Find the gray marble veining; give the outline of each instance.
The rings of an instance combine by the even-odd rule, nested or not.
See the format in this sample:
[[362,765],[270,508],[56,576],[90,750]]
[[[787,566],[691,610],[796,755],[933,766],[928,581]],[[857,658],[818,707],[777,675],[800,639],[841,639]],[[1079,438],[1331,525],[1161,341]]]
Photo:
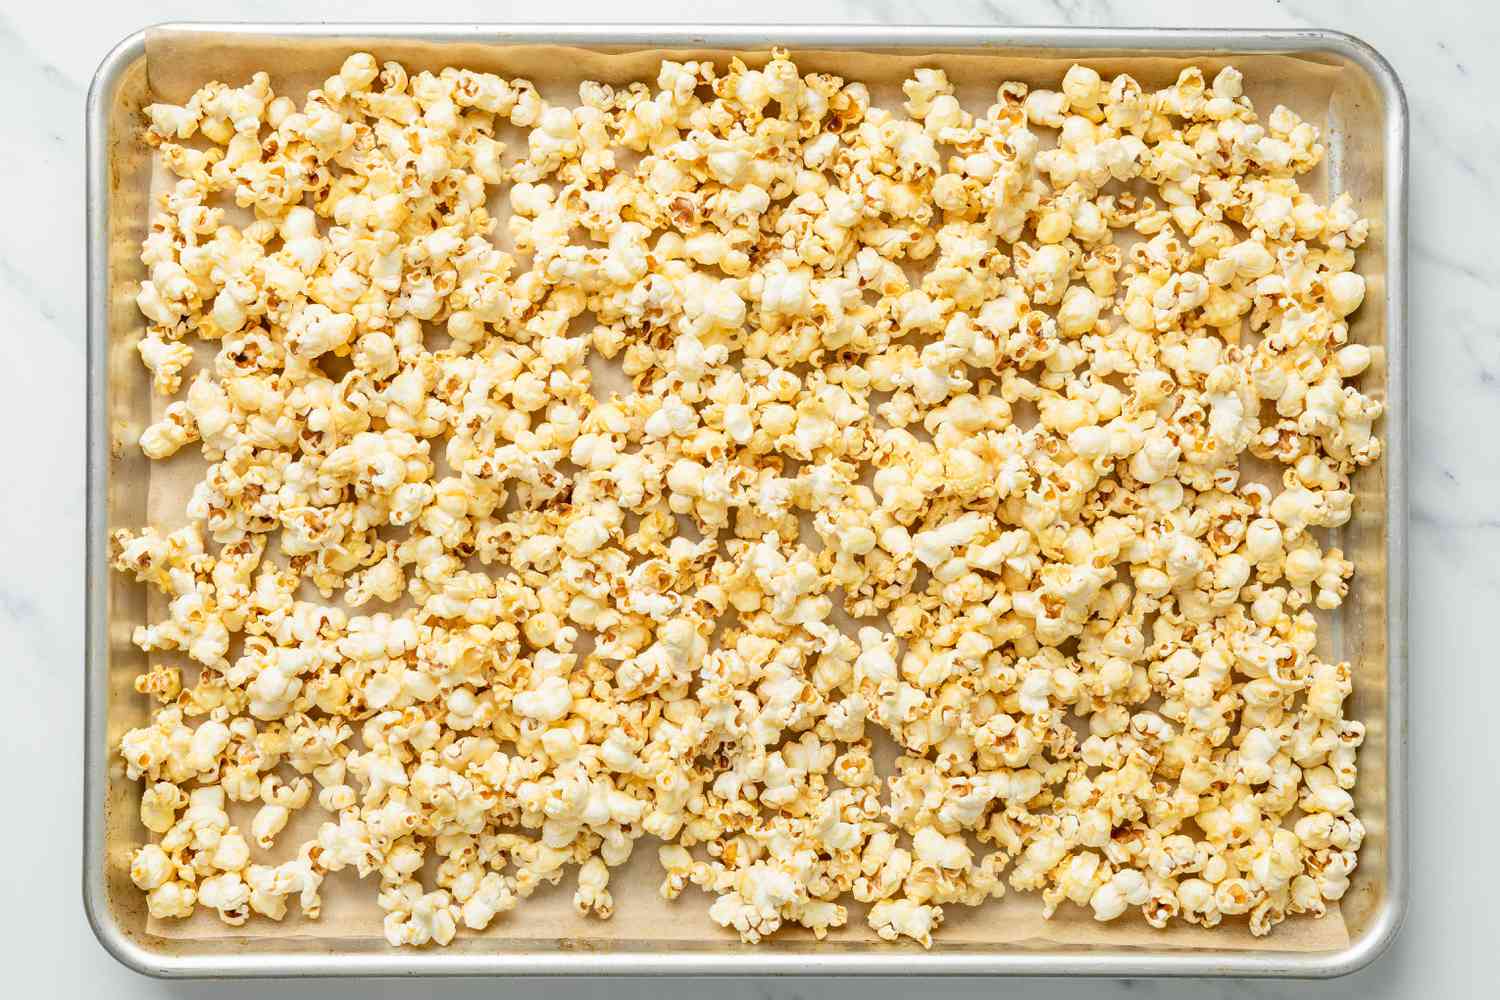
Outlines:
[[[274,0],[101,2],[55,0],[0,8],[0,179],[5,215],[0,230],[0,314],[11,384],[0,395],[0,421],[12,429],[0,491],[6,573],[0,574],[0,656],[10,680],[0,713],[0,743],[12,798],[1,838],[6,904],[0,914],[0,941],[9,978],[25,996],[260,997],[267,985],[160,984],[126,973],[92,942],[76,891],[82,641],[83,299],[82,102],[94,65],[114,40],[149,22],[186,19],[503,21],[551,19],[1086,24],[1177,26],[1329,27],[1357,33],[1385,53],[1405,80],[1412,109],[1411,218],[1411,600],[1413,859],[1414,900],[1405,930],[1391,952],[1359,975],[1333,983],[865,981],[771,980],[553,983],[544,990],[554,997],[890,1000],[912,994],[943,1000],[1003,993],[1031,998],[1462,997],[1482,995],[1480,966],[1493,962],[1500,869],[1494,844],[1497,752],[1490,711],[1500,700],[1491,632],[1500,586],[1500,261],[1492,244],[1500,185],[1500,139],[1492,98],[1500,84],[1500,6],[1444,0],[1244,0],[1231,6],[1179,0],[946,0],[807,3],[803,0],[620,4],[583,0],[548,6],[479,0],[339,0],[320,4]],[[337,997],[542,995],[540,983],[282,983],[278,995]]]

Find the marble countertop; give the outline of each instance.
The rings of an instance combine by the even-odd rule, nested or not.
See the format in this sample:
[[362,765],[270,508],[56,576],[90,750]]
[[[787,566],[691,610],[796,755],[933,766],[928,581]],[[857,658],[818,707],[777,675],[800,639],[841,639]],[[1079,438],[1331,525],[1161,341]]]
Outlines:
[[[933,0],[929,2],[762,0],[753,5],[707,0],[692,4],[574,0],[541,7],[494,0],[361,0],[320,4],[274,0],[97,2],[55,1],[6,6],[0,14],[0,74],[7,97],[0,164],[6,225],[0,227],[0,299],[10,344],[29,373],[0,395],[0,425],[26,428],[12,443],[12,473],[0,478],[1,544],[10,570],[0,577],[0,656],[13,683],[0,705],[0,757],[10,760],[0,860],[0,953],[19,996],[254,997],[268,985],[153,982],[121,968],[91,939],[78,892],[81,766],[84,375],[83,102],[95,65],[115,40],[150,22],[193,19],[506,21],[511,20],[676,20],[695,7],[704,21],[997,23],[1156,26],[1327,27],[1357,33],[1385,54],[1405,81],[1411,108],[1410,469],[1412,902],[1404,931],[1392,949],[1363,972],[1329,983],[1111,981],[996,983],[968,980],[911,982],[741,979],[729,981],[587,981],[505,984],[507,992],[564,997],[714,997],[789,1000],[804,996],[894,998],[919,991],[936,999],[1022,989],[1027,997],[1465,997],[1481,995],[1480,965],[1497,942],[1497,750],[1488,709],[1500,702],[1500,682],[1486,628],[1500,597],[1500,332],[1500,261],[1487,245],[1500,185],[1500,130],[1494,126],[1492,88],[1500,88],[1500,8],[1459,2],[1243,0],[1231,6],[1180,0]],[[279,995],[489,997],[498,984],[385,982],[279,984]]]

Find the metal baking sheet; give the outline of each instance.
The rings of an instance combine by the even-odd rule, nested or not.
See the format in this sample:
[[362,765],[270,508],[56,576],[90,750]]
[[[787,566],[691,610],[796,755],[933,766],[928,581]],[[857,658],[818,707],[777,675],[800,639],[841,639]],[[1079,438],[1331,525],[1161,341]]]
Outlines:
[[[128,880],[130,848],[144,838],[136,816],[140,788],[126,779],[112,748],[122,731],[143,721],[147,706],[130,686],[142,657],[129,643],[130,628],[145,616],[143,589],[107,569],[107,532],[144,523],[150,470],[136,448],[114,446],[120,428],[139,427],[150,401],[129,335],[141,326],[134,304],[138,245],[148,217],[149,154],[137,141],[140,108],[152,99],[147,31],[130,36],[104,58],[87,101],[89,306],[87,424],[86,692],[84,902],[92,925],[108,952],[137,971],[159,976],[606,974],[982,974],[1136,976],[1335,976],[1363,967],[1384,949],[1399,928],[1407,897],[1405,809],[1405,231],[1407,124],[1404,96],[1389,64],[1359,40],[1334,32],[801,26],[321,25],[164,25],[205,45],[254,51],[274,76],[308,43],[374,48],[397,59],[407,47],[465,64],[476,50],[498,60],[525,47],[557,46],[596,53],[763,53],[773,45],[789,46],[804,67],[871,54],[941,65],[958,64],[998,78],[1059,77],[1049,67],[1074,58],[1160,87],[1165,64],[1235,62],[1252,83],[1274,68],[1280,98],[1323,128],[1329,154],[1323,180],[1327,196],[1347,190],[1374,225],[1359,262],[1370,286],[1353,338],[1383,349],[1384,364],[1371,371],[1386,402],[1384,461],[1356,476],[1357,512],[1339,540],[1358,568],[1352,592],[1331,634],[1336,654],[1354,663],[1357,685],[1348,710],[1368,726],[1355,800],[1370,832],[1341,910],[1348,943],[1317,951],[1273,949],[1183,945],[1168,934],[1097,936],[1086,943],[984,941],[982,920],[965,919],[968,933],[936,941],[930,951],[857,939],[778,938],[752,948],[722,937],[629,936],[630,898],[623,898],[609,933],[594,936],[486,934],[441,950],[390,949],[378,938],[322,937],[315,923],[274,933],[208,939],[153,935],[140,894]],[[1297,102],[1299,86],[1321,97],[1320,107]],[[524,906],[509,920],[527,920]]]

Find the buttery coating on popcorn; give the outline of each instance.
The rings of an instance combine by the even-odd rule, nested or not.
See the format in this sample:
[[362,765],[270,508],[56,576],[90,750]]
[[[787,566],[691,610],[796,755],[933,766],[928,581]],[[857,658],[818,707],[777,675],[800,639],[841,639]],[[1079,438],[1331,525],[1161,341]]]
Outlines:
[[[792,923],[820,936],[862,918],[882,937],[930,944],[946,912],[1021,889],[1109,920],[1134,909],[1154,926],[1245,916],[1255,934],[1343,896],[1364,834],[1351,797],[1363,727],[1344,717],[1351,667],[1319,659],[1314,610],[1340,606],[1353,565],[1319,533],[1351,518],[1351,474],[1379,458],[1381,403],[1358,389],[1373,352],[1347,339],[1366,287],[1353,265],[1368,228],[1343,196],[1324,206],[1298,186],[1324,155],[1316,129],[1281,106],[1259,120],[1231,67],[1209,81],[1194,67],[1158,92],[1075,65],[1053,91],[1004,82],[982,114],[962,107],[942,69],[918,70],[900,107],[875,107],[864,84],[800,70],[779,50],[763,68],[664,61],[655,84],[582,84],[577,107],[549,105],[531,83],[461,70],[414,74],[359,52],[299,106],[259,74],[240,88],[211,82],[183,106],[151,105],[144,137],[175,175],[142,248],[140,356],[169,405],[138,443],[155,460],[195,444],[209,463],[178,531],[117,532],[114,565],[166,595],[167,616],[134,632],[151,663],[136,687],[160,706],[119,744],[151,837],[130,868],[155,918],[318,916],[323,879],[345,868],[374,883],[392,945],[448,944],[568,877],[579,913],[611,916],[610,875],[649,833],[673,899],[691,883],[713,896],[711,919],[753,943]],[[292,814],[316,805],[327,817],[312,840],[279,842]],[[1270,488],[1241,475],[1246,453],[1280,477]],[[208,365],[193,364],[198,339],[218,349]],[[613,368],[628,392],[595,386]]]

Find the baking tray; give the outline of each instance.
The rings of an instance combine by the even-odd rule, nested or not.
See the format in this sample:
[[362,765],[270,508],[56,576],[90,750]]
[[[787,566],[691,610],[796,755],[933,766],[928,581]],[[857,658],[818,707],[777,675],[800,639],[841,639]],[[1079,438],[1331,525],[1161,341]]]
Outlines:
[[[377,939],[331,941],[310,934],[201,940],[168,939],[150,934],[141,896],[128,879],[130,849],[144,838],[137,817],[139,787],[126,779],[111,749],[124,729],[140,723],[147,709],[130,686],[143,657],[128,641],[132,625],[144,616],[142,589],[108,569],[108,532],[144,522],[147,472],[137,448],[113,446],[116,428],[139,423],[148,404],[145,377],[127,336],[142,325],[133,303],[139,241],[147,220],[148,155],[136,140],[140,108],[148,102],[147,31],[128,36],[105,57],[93,79],[86,105],[88,277],[86,603],[83,894],[89,921],[106,951],[137,972],[166,977],[251,976],[577,974],[785,975],[1002,974],[1006,975],[1331,977],[1360,969],[1382,952],[1398,932],[1407,904],[1406,677],[1405,230],[1408,127],[1404,93],[1390,65],[1364,42],[1342,33],[1313,31],[864,26],[648,25],[212,24],[162,26],[271,52],[287,41],[315,39],[389,51],[407,41],[473,47],[553,45],[598,51],[678,50],[763,53],[774,43],[801,53],[877,52],[934,61],[967,57],[995,60],[997,76],[1015,77],[1017,60],[1076,58],[1119,71],[1147,58],[1239,65],[1254,86],[1259,68],[1273,61],[1279,74],[1337,75],[1326,108],[1295,107],[1325,129],[1327,196],[1347,190],[1374,225],[1359,259],[1370,290],[1351,332],[1355,340],[1383,348],[1365,388],[1385,398],[1385,459],[1356,477],[1357,513],[1338,539],[1358,567],[1353,590],[1330,634],[1336,654],[1355,663],[1356,688],[1347,710],[1367,725],[1356,803],[1369,832],[1341,912],[1349,933],[1348,945],[1322,951],[1168,949],[1154,946],[991,944],[937,940],[930,951],[859,941],[776,939],[751,949],[727,939],[712,941],[462,938],[447,950],[393,950]],[[629,919],[629,899],[614,923]],[[1148,86],[1171,82],[1144,74]]]

